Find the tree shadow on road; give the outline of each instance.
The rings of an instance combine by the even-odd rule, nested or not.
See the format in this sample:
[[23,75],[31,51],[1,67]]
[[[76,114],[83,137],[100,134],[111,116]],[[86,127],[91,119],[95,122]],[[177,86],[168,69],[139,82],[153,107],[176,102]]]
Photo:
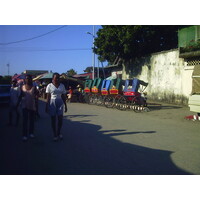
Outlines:
[[[123,132],[124,130],[120,131],[112,130],[115,133],[108,134],[104,134],[108,131],[109,133],[111,130],[101,131],[101,127],[93,124],[77,122],[73,122],[69,120],[64,124],[69,129],[74,131],[72,132],[66,132],[66,137],[64,142],[60,144],[66,148],[66,156],[69,158],[65,160],[66,165],[61,165],[64,172],[63,174],[93,174],[93,175],[97,174],[113,175],[111,174],[122,175],[127,175],[136,174],[145,175],[149,174],[153,175],[162,174],[190,174],[176,167],[169,156],[174,152],[161,150],[153,149],[127,143],[123,143],[115,139],[111,136],[116,136],[122,134],[146,134],[155,133],[155,131],[134,132],[130,133]],[[66,143],[66,146],[62,145]],[[60,145],[59,148],[63,148]]]
[[[137,134],[152,133],[156,133],[156,131],[144,131],[130,132],[125,132],[127,130],[121,130],[120,131],[116,130],[107,130],[105,131],[101,131],[99,132],[110,137],[112,136],[127,135]],[[114,133],[109,133],[111,132],[116,132]],[[124,131],[123,133],[122,131],[123,131]]]

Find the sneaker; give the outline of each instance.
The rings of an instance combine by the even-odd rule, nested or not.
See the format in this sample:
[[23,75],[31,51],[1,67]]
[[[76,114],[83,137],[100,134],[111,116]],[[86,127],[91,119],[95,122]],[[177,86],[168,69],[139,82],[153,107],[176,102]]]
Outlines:
[[35,135],[34,134],[30,134],[30,138],[35,138]]
[[53,139],[55,142],[58,141],[58,137],[54,137]]
[[27,141],[28,138],[25,136],[23,136],[22,139],[23,141]]

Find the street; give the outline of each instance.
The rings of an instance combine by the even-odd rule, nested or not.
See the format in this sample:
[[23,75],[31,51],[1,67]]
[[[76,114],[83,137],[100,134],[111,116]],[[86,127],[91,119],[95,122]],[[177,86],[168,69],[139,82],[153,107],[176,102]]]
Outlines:
[[68,103],[68,111],[64,116],[62,132],[64,138],[62,141],[54,142],[50,121],[50,117],[44,112],[45,103],[40,100],[39,107],[41,118],[36,121],[35,126],[35,133],[36,137],[25,142],[22,141],[22,124],[21,119],[19,127],[8,127],[6,124],[8,117],[8,107],[4,106],[0,106],[0,174],[39,175],[110,175],[188,175],[200,175],[200,121],[188,121],[183,118],[191,113],[188,107],[166,104],[158,105],[150,104],[150,112],[138,113],[131,111],[121,111],[100,106],[77,103]]

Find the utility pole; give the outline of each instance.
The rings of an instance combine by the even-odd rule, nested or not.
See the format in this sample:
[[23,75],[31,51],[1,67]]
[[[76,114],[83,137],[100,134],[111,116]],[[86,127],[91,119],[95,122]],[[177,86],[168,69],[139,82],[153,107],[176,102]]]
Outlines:
[[7,64],[8,70],[8,77],[10,73],[10,64],[9,63]]
[[99,78],[100,73],[99,72],[99,60],[98,58],[98,62],[97,73],[97,77]]
[[[95,77],[95,54],[93,51],[93,81]],[[95,44],[94,46],[95,34],[95,25],[93,25],[93,50],[94,52]]]
[[[93,51],[93,55],[92,61],[93,69],[92,78],[94,81],[95,75],[95,54]],[[93,33],[88,32],[86,33],[92,35],[93,39],[93,49],[94,51],[95,45],[94,46],[95,36],[95,25],[93,25]]]

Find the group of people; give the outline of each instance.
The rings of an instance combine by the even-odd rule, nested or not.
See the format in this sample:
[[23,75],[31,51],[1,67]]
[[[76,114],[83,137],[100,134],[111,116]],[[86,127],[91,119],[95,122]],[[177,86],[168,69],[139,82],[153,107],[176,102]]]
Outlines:
[[[34,131],[34,127],[35,117],[38,112],[38,103],[39,93],[36,87],[33,82],[31,75],[26,75],[23,86],[17,86],[17,80],[13,80],[10,94],[11,94],[10,102],[9,117],[9,121],[8,125],[12,125],[13,112],[17,113],[16,114],[16,126],[19,122],[19,105],[21,105],[23,118],[22,119],[23,128],[22,131],[22,140],[24,141],[28,140],[28,137],[33,138],[35,137]],[[63,120],[63,112],[67,112],[66,95],[66,90],[64,85],[60,81],[60,75],[57,73],[53,73],[52,83],[48,84],[46,88],[47,97],[45,110],[51,117],[51,124],[53,131],[53,140],[56,141],[59,139],[63,139],[63,135],[61,133],[62,124]]]

